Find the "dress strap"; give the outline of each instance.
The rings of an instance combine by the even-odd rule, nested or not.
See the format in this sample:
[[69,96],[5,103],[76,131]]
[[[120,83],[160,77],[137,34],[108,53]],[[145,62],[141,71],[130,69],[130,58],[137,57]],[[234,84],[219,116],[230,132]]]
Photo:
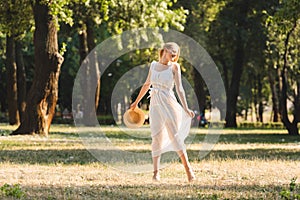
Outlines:
[[153,71],[156,61],[152,61],[150,65],[150,70]]

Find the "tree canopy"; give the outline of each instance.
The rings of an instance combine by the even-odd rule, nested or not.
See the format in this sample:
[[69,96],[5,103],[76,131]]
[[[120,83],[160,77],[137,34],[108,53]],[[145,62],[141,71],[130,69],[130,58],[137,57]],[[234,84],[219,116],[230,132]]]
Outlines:
[[[58,75],[58,96],[54,119],[67,108],[72,113],[72,89],[78,69],[89,53],[100,43],[111,36],[121,34],[125,31],[133,29],[158,27],[165,30],[174,29],[188,35],[204,47],[211,56],[218,67],[223,79],[227,96],[227,112],[221,117],[227,127],[237,127],[239,122],[250,120],[258,122],[266,122],[266,113],[271,116],[268,120],[276,122],[281,121],[291,134],[300,134],[297,127],[300,119],[300,66],[299,57],[300,3],[296,0],[265,1],[219,0],[208,1],[200,0],[193,1],[175,0],[131,0],[35,0],[0,0],[0,108],[2,114],[1,120],[8,120],[12,124],[22,123],[26,105],[25,100],[37,77],[37,55],[35,51],[41,42],[37,41],[35,33],[37,26],[34,9],[37,4],[45,5],[49,11],[47,15],[53,20],[57,33],[57,52],[64,57],[64,61],[59,69]],[[104,72],[96,68],[91,69],[93,74],[99,79],[95,101],[97,106],[97,115],[102,116],[107,116],[112,114],[111,97],[112,89],[120,77],[134,66],[143,63],[148,63],[157,56],[156,50],[148,48],[127,53],[119,58]],[[201,77],[188,62],[182,59],[183,76],[187,77],[197,94],[198,101],[202,112],[209,111],[211,107],[209,99],[209,93]],[[146,105],[149,100],[142,100]],[[115,67],[121,63],[123,67]],[[127,102],[122,102],[124,108]]]

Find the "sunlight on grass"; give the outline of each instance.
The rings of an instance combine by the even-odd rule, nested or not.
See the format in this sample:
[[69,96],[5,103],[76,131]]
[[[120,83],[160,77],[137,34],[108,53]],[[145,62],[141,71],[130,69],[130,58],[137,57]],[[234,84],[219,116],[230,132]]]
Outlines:
[[[80,132],[76,127],[64,125],[52,125],[49,137],[31,136],[8,136],[9,132],[16,128],[1,123],[0,128],[2,135],[0,139],[0,187],[8,184],[5,190],[15,189],[25,195],[21,199],[167,199],[279,199],[281,190],[287,187],[293,177],[298,177],[298,184],[300,177],[300,136],[288,136],[284,130],[251,129],[245,130],[223,130],[218,142],[210,152],[203,158],[198,157],[203,148],[203,140],[208,133],[207,129],[191,128],[192,143],[188,148],[188,154],[195,171],[198,180],[192,184],[187,183],[184,169],[178,159],[173,160],[161,170],[162,181],[154,184],[151,180],[152,173],[148,172],[142,173],[133,173],[117,170],[114,166],[122,166],[134,169],[142,166],[144,157],[134,163],[127,163],[118,158],[119,155],[109,151],[101,151],[101,146],[96,148],[114,159],[114,163],[103,164],[93,156],[82,141],[90,133],[101,134],[108,138],[115,146],[123,151],[128,151],[137,153],[146,152],[151,153],[150,127],[143,127],[139,129],[131,130],[121,127],[106,126],[99,128],[79,128]],[[4,193],[0,193],[0,199],[5,199]],[[150,159],[146,162],[151,163]]]

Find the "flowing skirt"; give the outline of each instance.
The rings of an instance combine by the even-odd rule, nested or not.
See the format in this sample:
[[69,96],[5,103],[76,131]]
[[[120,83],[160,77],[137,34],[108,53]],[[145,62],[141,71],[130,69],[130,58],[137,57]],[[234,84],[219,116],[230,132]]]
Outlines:
[[177,151],[181,150],[186,151],[186,147],[184,143],[185,138],[188,136],[190,130],[191,122],[191,117],[184,111],[182,107],[178,102],[174,94],[173,90],[161,89],[153,89],[150,93],[151,98],[150,103],[150,111],[149,115],[150,119],[150,125],[152,140],[152,156],[154,157],[159,156],[163,153],[170,151]]

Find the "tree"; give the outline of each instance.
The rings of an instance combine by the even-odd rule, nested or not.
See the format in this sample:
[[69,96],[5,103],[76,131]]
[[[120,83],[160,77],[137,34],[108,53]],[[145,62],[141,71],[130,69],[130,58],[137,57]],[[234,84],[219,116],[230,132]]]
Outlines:
[[9,120],[9,124],[12,125],[19,124],[19,114],[18,110],[17,91],[17,68],[16,64],[15,47],[15,42],[13,36],[7,36],[6,45],[6,54],[7,80],[7,94],[8,106]]
[[[6,77],[5,73],[6,74],[5,70],[6,70],[4,66],[5,66],[5,46],[6,46],[5,42],[6,38],[5,34],[0,31],[0,67],[0,103],[0,112],[2,113],[6,112],[7,105],[6,100]],[[2,116],[1,117],[2,119]]]
[[[300,2],[295,0],[285,0],[280,2],[276,8],[276,12],[272,14],[265,11],[268,16],[266,22],[269,33],[269,42],[268,46],[276,53],[277,60],[273,60],[274,66],[278,67],[279,101],[279,111],[281,120],[288,131],[289,135],[298,135],[299,131],[297,126],[300,120],[300,77],[299,46],[299,40],[298,36],[300,33],[300,29],[299,25],[300,21]],[[289,112],[287,106],[287,101],[290,100],[293,104],[293,119],[289,119]]]
[[[185,34],[191,37],[207,50],[209,51],[210,42],[208,37],[209,33],[209,27],[212,21],[216,20],[217,14],[221,11],[225,4],[225,2],[221,0],[215,0],[209,1],[201,0],[193,1],[189,1],[179,0],[177,6],[183,6],[184,8],[189,10],[189,14],[186,20],[184,31]],[[206,110],[210,108],[211,106],[209,99],[209,92],[205,83],[204,79],[201,75],[196,68],[194,68],[187,63],[183,62],[184,65],[187,69],[187,74],[191,74],[193,86],[194,86],[199,108],[200,113],[205,114]],[[219,108],[221,112],[221,119],[224,119],[225,115],[225,98],[223,99],[215,99],[212,106]],[[193,48],[189,50],[193,53]]]
[[[216,53],[215,58],[217,59],[220,57],[219,63],[223,63],[223,72],[227,96],[226,117],[226,127],[237,127],[236,118],[237,108],[236,108],[239,91],[241,76],[243,72],[245,61],[245,48],[248,37],[249,34],[247,30],[251,23],[247,19],[247,14],[249,11],[251,6],[249,2],[239,1],[233,1],[228,3],[227,3],[220,13],[218,13],[218,18],[212,23],[210,27],[210,39],[214,41],[214,46],[220,48]],[[229,69],[231,73],[231,77],[229,80]],[[224,34],[219,34],[222,32]],[[222,49],[227,49],[223,51]],[[232,66],[231,71],[230,66]]]
[[16,54],[17,74],[17,93],[18,105],[18,109],[21,123],[24,120],[26,104],[26,93],[27,89],[26,78],[26,74],[24,60],[23,58],[22,45],[21,41],[16,41],[15,46],[17,47],[15,48]]
[[238,111],[237,109],[238,99],[240,99],[240,91],[243,80],[241,78],[245,72],[245,68],[252,67],[250,66],[260,67],[265,64],[262,63],[263,57],[264,44],[265,39],[264,32],[261,22],[262,20],[262,10],[270,9],[270,5],[273,2],[249,1],[236,1],[225,2],[225,5],[217,15],[216,19],[210,23],[208,34],[209,34],[208,47],[217,65],[221,66],[227,97],[227,103],[226,122],[225,127],[237,127],[236,115]]
[[85,79],[81,80],[89,84],[82,84],[82,90],[85,94],[82,96],[88,96],[92,94],[91,87],[89,87],[92,83],[90,77],[95,76],[91,79],[97,79],[97,85],[95,95],[95,109],[89,106],[86,98],[83,98],[80,106],[84,108],[83,113],[84,117],[82,122],[86,125],[94,125],[95,122],[93,122],[92,117],[93,110],[97,109],[99,101],[100,95],[100,73],[97,61],[97,56],[95,52],[93,56],[94,64],[95,65],[91,65],[91,62],[88,61],[87,55],[95,48],[96,44],[95,40],[96,40],[95,34],[94,32],[96,24],[101,24],[103,20],[107,20],[108,7],[109,1],[105,0],[81,1],[73,0],[75,1],[71,1],[70,7],[74,13],[75,30],[77,30],[78,37],[79,41],[79,52],[80,56],[79,65],[86,65]]
[[55,112],[55,108],[58,96],[58,80],[60,72],[60,68],[63,61],[63,58],[58,51],[57,28],[57,19],[53,12],[53,8],[51,11],[51,6],[55,6],[55,2],[51,1],[47,2],[47,1],[36,0],[33,5],[33,11],[35,23],[34,41],[35,51],[35,71],[33,83],[28,94],[24,119],[16,130],[11,135],[20,134],[35,134],[48,135],[51,123]]
[[20,41],[23,36],[23,34],[31,25],[31,18],[28,13],[28,9],[29,1],[23,0],[11,0],[7,1],[0,1],[0,25],[1,29],[6,35],[6,55],[7,89],[7,99],[9,118],[9,124],[14,125],[20,122],[19,115],[18,104],[22,104],[22,111],[24,111],[24,96],[26,92],[23,87],[22,94],[18,96],[18,89],[26,85],[23,79],[19,78],[20,73],[24,66],[22,66],[22,51],[20,45]]
[[[91,1],[73,1],[71,7],[74,12],[78,14],[75,20],[75,25],[78,29],[79,37],[80,59],[81,57],[80,63],[86,67],[86,76],[82,78],[82,82],[81,87],[86,87],[81,89],[84,97],[90,97],[96,100],[96,108],[91,107],[89,102],[92,102],[87,98],[82,98],[80,103],[82,106],[84,114],[84,118],[83,123],[86,125],[95,125],[92,123],[98,123],[90,120],[94,110],[97,109],[97,104],[99,100],[100,90],[100,79],[97,62],[93,67],[89,61],[92,55],[88,57],[87,56],[93,49],[95,47],[95,43],[101,39],[97,38],[95,33],[96,25],[99,26],[106,27],[107,31],[99,33],[108,36],[116,34],[120,34],[124,31],[132,29],[151,27],[162,27],[167,29],[171,26],[182,30],[185,19],[186,11],[181,7],[176,9],[172,9],[173,1],[169,0],[157,1],[148,0],[144,1],[134,1],[120,0],[116,1],[96,0]],[[91,84],[88,82],[96,78],[92,76],[97,76],[98,84],[97,91],[94,98],[94,92],[90,90]],[[110,95],[106,94],[101,96],[106,103],[106,107],[110,108],[109,102],[111,102]],[[102,84],[101,89],[107,88],[107,85]],[[111,90],[109,86],[107,90]],[[119,73],[112,73],[115,75]],[[98,59],[92,59],[98,61]]]
[[[188,35],[197,41],[203,44],[204,43],[203,36],[205,31],[199,26],[204,22],[202,21],[208,20],[205,18],[203,19],[200,17],[202,13],[203,9],[200,9],[204,7],[209,3],[204,4],[206,3],[202,1],[185,1],[181,0],[183,1],[179,1],[179,4],[185,8],[189,10],[189,14],[187,18],[185,26],[184,33]],[[189,70],[190,71],[191,71],[193,83],[194,83],[195,92],[197,99],[199,107],[199,112],[203,114],[204,115],[207,108],[207,104],[206,99],[207,93],[205,84],[203,79],[198,71],[190,65]],[[187,64],[186,62],[185,66],[189,66],[188,62]],[[191,51],[193,51],[192,48]]]

